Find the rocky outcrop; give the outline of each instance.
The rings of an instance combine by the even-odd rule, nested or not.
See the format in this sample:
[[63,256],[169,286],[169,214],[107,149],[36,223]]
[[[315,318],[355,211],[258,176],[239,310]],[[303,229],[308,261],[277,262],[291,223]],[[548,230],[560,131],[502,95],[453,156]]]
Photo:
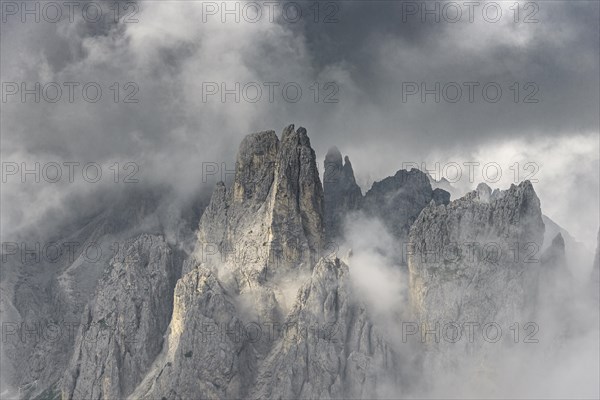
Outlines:
[[402,243],[406,242],[410,227],[421,211],[433,200],[435,204],[447,204],[449,200],[449,194],[441,189],[434,191],[426,174],[414,168],[409,171],[403,170],[398,171],[395,175],[374,183],[365,196],[362,207],[366,215],[381,219],[390,233]]
[[543,214],[542,218],[545,226],[544,243],[541,250],[543,252],[547,250],[551,245],[555,237],[560,234],[564,241],[566,258],[570,261],[570,266],[589,265],[593,262],[594,252],[587,247],[584,243],[580,242],[575,238],[565,229],[559,225],[549,217]]
[[560,303],[565,301],[573,295],[573,286],[574,284],[573,277],[569,270],[565,247],[565,240],[559,232],[552,241],[551,245],[541,254],[541,268],[539,280],[540,292],[540,297],[539,302],[545,302],[549,299],[555,302],[557,307],[561,305]]
[[428,325],[443,324],[447,322],[473,322],[480,323],[512,321],[531,304],[530,289],[536,287],[536,277],[539,272],[540,250],[543,237],[544,227],[541,216],[540,202],[531,184],[527,180],[505,191],[493,191],[483,183],[474,191],[448,205],[436,205],[432,203],[421,213],[410,230],[410,241],[412,248],[409,259],[411,301],[418,318]]
[[118,193],[93,192],[93,204],[85,204],[79,196],[69,200],[65,208],[74,212],[64,221],[57,221],[56,212],[51,212],[46,224],[52,227],[50,236],[25,235],[22,243],[32,250],[25,263],[19,252],[3,257],[0,269],[0,319],[10,333],[1,347],[2,353],[1,378],[5,387],[11,387],[25,398],[38,396],[42,392],[59,393],[62,379],[73,355],[76,335],[85,307],[94,297],[98,283],[105,273],[111,260],[127,240],[145,231],[162,232],[167,218],[181,227],[187,237],[190,226],[196,219],[186,215],[184,220],[166,216],[165,188],[133,185],[119,188]]
[[328,152],[325,158],[323,183],[325,204],[325,230],[328,240],[335,241],[343,236],[342,226],[344,219],[347,214],[360,208],[362,197],[362,192],[355,179],[353,168],[347,155],[342,162],[342,156],[340,152],[336,147],[332,147]]
[[[399,360],[367,315],[365,308],[351,291],[348,267],[333,256],[315,261],[323,242],[323,194],[317,172],[314,153],[304,129],[293,130],[291,125],[284,132],[280,141],[272,131],[249,135],[241,144],[237,159],[235,180],[230,189],[219,183],[200,222],[198,250],[184,265],[185,273],[176,286],[173,316],[168,331],[166,345],[149,372],[130,398],[156,399],[207,398],[370,397],[376,395],[383,385],[398,383]],[[258,259],[244,252],[258,246],[262,251]]]
[[283,131],[281,142],[272,130],[249,135],[243,141],[238,152],[234,182],[232,188],[228,189],[222,183],[218,184],[210,203],[200,222],[197,255],[202,262],[214,265],[224,265],[235,274],[240,289],[256,286],[276,277],[278,273],[298,268],[309,272],[323,249],[323,193],[316,164],[316,157],[304,128],[295,129],[292,124]]
[[548,248],[541,254],[540,261],[540,273],[537,281],[534,317],[537,322],[549,324],[547,321],[561,321],[557,328],[554,340],[558,339],[559,344],[562,338],[571,334],[577,324],[572,312],[572,306],[575,302],[576,294],[574,290],[576,286],[572,275],[569,270],[565,247],[565,240],[560,232],[554,238]]
[[[3,317],[33,319],[21,311],[35,308],[34,318],[48,310],[49,320],[84,314],[73,341],[56,345],[49,341],[23,352],[11,344],[10,353],[30,375],[20,374],[18,382],[28,382],[23,397],[94,399],[114,398],[175,400],[205,398],[380,398],[413,397],[431,382],[426,378],[418,381],[414,377],[437,376],[460,364],[482,365],[499,353],[473,347],[467,339],[443,347],[428,340],[448,334],[435,325],[495,322],[507,330],[524,315],[541,324],[560,322],[576,329],[561,329],[547,337],[559,344],[582,327],[573,311],[569,274],[567,264],[568,239],[558,232],[546,250],[542,249],[544,226],[539,200],[529,181],[500,192],[480,183],[476,190],[450,203],[450,193],[433,187],[428,176],[417,169],[403,170],[377,183],[362,197],[349,160],[336,149],[329,150],[325,162],[324,190],[319,179],[315,155],[305,130],[290,125],[279,138],[273,131],[254,133],[244,139],[237,154],[235,178],[230,187],[218,182],[198,226],[196,248],[182,265],[182,257],[159,223],[152,225],[159,234],[141,233],[139,228],[110,261],[101,260],[98,270],[88,271],[89,264],[77,261],[55,267],[42,281],[28,280],[20,287],[13,282],[17,274],[0,275],[2,282],[10,282],[14,292],[1,292]],[[355,212],[375,220],[376,229],[356,229],[359,243],[369,232],[389,230],[394,236],[384,235],[348,252],[347,264],[328,253],[327,240],[343,237],[343,219]],[[78,234],[82,240],[108,243],[111,237],[123,238],[132,220],[149,221],[141,198],[132,209],[119,209],[119,218],[100,218]],[[408,244],[408,280],[393,246]],[[62,304],[85,304],[83,311],[71,306],[61,309]],[[40,304],[48,298],[53,304],[44,309]],[[45,372],[54,361],[57,372]],[[44,387],[32,387],[39,378]]]
[[[362,212],[368,217],[374,217],[380,219],[388,230],[397,240],[398,254],[403,254],[402,249],[407,240],[410,227],[421,211],[433,200],[435,204],[448,204],[450,200],[450,193],[440,188],[432,189],[428,175],[414,168],[409,171],[399,170],[395,175],[374,183],[371,188],[363,197],[360,188],[356,183],[353,170],[347,156],[342,164],[342,156],[338,149],[334,147],[328,151],[325,161],[324,184],[325,206],[325,225],[326,237],[333,242],[339,239],[343,241],[343,223],[345,218],[355,212]],[[402,256],[401,264],[405,264],[406,259]]]
[[173,289],[179,273],[174,253],[161,235],[142,234],[125,245],[114,257],[107,272],[100,282],[93,300],[86,306],[75,344],[75,351],[64,380],[63,393],[64,398],[81,398],[90,399],[121,398],[131,393],[139,383],[162,348],[164,335],[171,316],[172,308]]
[[452,199],[456,199],[460,197],[460,193],[458,189],[452,185],[450,181],[444,177],[442,177],[438,180],[434,179],[428,172],[427,176],[433,189],[439,189],[449,193]]
[[243,397],[250,383],[245,377],[249,377],[253,367],[252,362],[248,363],[252,349],[248,344],[234,303],[217,278],[207,269],[197,265],[193,270],[180,279],[175,290],[173,315],[170,325],[167,343],[162,355],[156,361],[150,374],[131,397],[137,399],[177,399],[200,398],[204,399],[233,398]]
[[541,261],[544,266],[544,270],[548,272],[550,271],[557,272],[562,270],[568,273],[568,270],[566,270],[566,266],[567,262],[565,252],[565,241],[561,233],[558,233],[554,238],[551,243],[547,250],[543,253],[541,257]]
[[311,278],[300,290],[293,308],[285,321],[282,336],[261,366],[251,398],[370,398],[383,396],[385,388],[397,385],[401,367],[395,354],[368,317],[366,312],[351,291],[348,267],[337,258],[324,258],[315,267]]
[[[163,352],[144,381],[131,397],[136,398],[245,398],[255,378],[258,363],[268,354],[275,341],[266,334],[257,339],[246,335],[244,329],[235,331],[236,327],[255,326],[262,330],[270,326],[274,335],[280,325],[289,306],[289,299],[302,280],[309,276],[323,247],[323,192],[316,165],[316,158],[305,129],[291,125],[283,131],[281,140],[271,131],[250,134],[243,140],[237,155],[235,179],[230,189],[219,182],[200,222],[197,248],[194,254],[183,266],[184,273],[175,290],[175,307],[167,338],[168,346]],[[194,369],[195,365],[211,366],[201,371]]]

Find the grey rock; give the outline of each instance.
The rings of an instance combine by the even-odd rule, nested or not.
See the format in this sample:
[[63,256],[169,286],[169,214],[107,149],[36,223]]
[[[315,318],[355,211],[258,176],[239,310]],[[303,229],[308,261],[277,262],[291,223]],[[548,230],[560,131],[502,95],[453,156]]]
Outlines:
[[542,252],[541,261],[545,266],[544,268],[546,271],[551,270],[565,269],[567,262],[565,252],[565,241],[561,233],[558,233],[553,239],[551,244],[547,250],[543,254]]
[[[196,252],[183,266],[183,275],[175,291],[175,306],[167,339],[168,345],[131,398],[244,398],[255,379],[258,363],[268,354],[275,341],[266,335],[255,341],[243,332],[238,335],[226,334],[241,325],[280,326],[288,307],[288,293],[303,279],[309,276],[323,246],[323,192],[316,165],[316,158],[305,129],[289,125],[283,132],[281,140],[271,131],[250,134],[242,142],[237,156],[235,177],[231,189],[219,182],[200,221]],[[210,366],[200,372],[194,365]],[[215,337],[206,334],[211,331],[218,332]]]
[[545,215],[542,216],[545,227],[544,243],[542,248],[542,252],[547,251],[556,235],[560,234],[564,240],[566,257],[570,262],[570,266],[583,265],[590,265],[593,261],[594,254],[593,250],[588,249],[586,245],[575,238],[565,229],[559,225],[549,217]]
[[433,199],[436,205],[444,205],[449,204],[451,195],[446,191],[442,189],[438,188],[433,189],[432,198]]
[[[92,210],[65,223],[49,218],[54,224],[51,237],[41,236],[33,240],[30,235],[22,240],[32,249],[37,241],[42,249],[28,262],[23,262],[18,254],[7,257],[0,267],[0,318],[5,325],[17,329],[14,335],[9,335],[1,347],[2,353],[2,387],[28,388],[20,391],[24,397],[34,397],[45,391],[60,392],[60,382],[67,368],[74,350],[77,328],[87,303],[93,298],[99,281],[109,266],[110,261],[126,239],[134,236],[145,230],[160,231],[162,212],[159,208],[165,188],[145,188],[131,187],[121,192],[118,196],[111,196],[110,207],[99,210],[90,206]],[[44,250],[44,245],[50,245],[48,252]],[[101,193],[95,193],[102,200]]]
[[[318,248],[323,242],[323,194],[317,172],[314,153],[304,129],[293,130],[291,126],[284,130],[281,141],[271,132],[252,134],[243,141],[238,155],[234,183],[230,189],[219,183],[199,225],[197,252],[183,266],[185,273],[175,288],[174,310],[167,337],[167,344],[138,388],[130,395],[131,399],[235,398],[334,397],[373,397],[383,384],[398,382],[399,360],[368,317],[365,308],[351,293],[348,267],[335,258],[323,258],[317,264]],[[264,248],[263,257],[252,258],[242,251],[256,246],[257,242]],[[259,337],[248,335],[247,326],[257,326],[260,330]],[[298,293],[295,299],[288,299],[286,292]]]
[[335,241],[343,236],[342,227],[343,222],[346,215],[351,212],[359,209],[362,201],[362,192],[355,179],[353,168],[347,155],[342,162],[342,156],[340,152],[336,147],[332,147],[328,152],[325,158],[324,165],[324,174],[323,181],[325,205],[325,229],[327,240]]
[[201,266],[197,266],[178,281],[174,296],[174,307],[166,345],[161,355],[154,364],[150,373],[131,397],[137,399],[183,399],[200,398],[204,399],[239,398],[243,396],[248,387],[248,382],[243,380],[243,374],[252,369],[252,364],[248,365],[246,355],[251,349],[250,345],[245,348],[245,334],[239,328],[241,322],[237,317],[234,302],[211,271]]
[[362,212],[368,217],[374,217],[380,219],[392,235],[397,239],[398,247],[394,251],[402,257],[399,264],[406,264],[402,248],[407,239],[410,227],[421,211],[425,207],[433,200],[435,204],[448,204],[450,200],[450,193],[440,188],[433,189],[428,175],[414,168],[409,171],[403,170],[397,171],[395,175],[373,183],[372,188],[362,197],[360,188],[356,183],[353,170],[348,157],[342,163],[342,156],[337,148],[333,147],[328,152],[325,159],[324,185],[325,207],[325,229],[327,240],[335,243],[338,239],[343,240],[343,225],[345,218],[352,216],[354,212]]
[[162,236],[142,234],[125,245],[114,257],[107,272],[99,284],[94,298],[86,308],[75,343],[75,350],[64,380],[62,391],[65,398],[97,399],[110,398],[121,398],[132,392],[139,383],[153,361],[162,349],[163,337],[171,316],[174,285],[179,273],[175,256]]
[[[436,322],[442,324],[449,322],[474,322],[479,323],[515,321],[516,316],[531,305],[530,289],[536,287],[544,228],[541,216],[540,203],[530,182],[525,181],[493,197],[488,187],[481,185],[474,191],[446,206],[429,205],[419,216],[410,231],[410,241],[413,248],[409,257],[410,285],[411,302],[416,314],[423,323],[433,326]],[[515,245],[519,251],[515,254]]]
[[[236,278],[240,288],[257,285],[285,270],[299,268],[309,271],[323,248],[323,193],[316,164],[316,157],[304,128],[294,131],[294,126],[290,125],[283,131],[281,142],[272,130],[249,135],[243,140],[238,153],[233,188],[227,189],[223,183],[218,184],[211,201],[201,219],[199,228],[197,253],[200,261],[214,265],[224,264],[238,275]],[[208,257],[217,251],[217,257]]]
[[434,179],[428,172],[427,176],[433,189],[439,189],[449,193],[452,199],[456,199],[456,198],[460,197],[460,191],[455,187],[452,184],[449,180],[442,176],[439,180]]
[[382,396],[384,388],[397,383],[400,369],[398,358],[367,316],[367,312],[352,293],[348,267],[338,259],[333,257],[322,259],[315,267],[311,278],[300,290],[293,308],[286,319],[284,335],[273,348],[261,366],[251,398],[370,398]]
[[[573,303],[575,294],[574,291],[575,283],[572,275],[569,271],[565,248],[565,240],[560,232],[553,239],[551,244],[541,255],[541,263],[540,274],[538,279],[537,296],[535,307],[535,311],[536,319],[547,320],[554,318],[564,322],[564,326],[557,330],[560,332],[566,332],[574,326],[575,324],[570,307]],[[568,322],[573,321],[573,324]]]
[[395,175],[374,183],[369,191],[365,195],[362,208],[366,215],[379,218],[398,241],[400,246],[407,241],[409,229],[424,208],[430,204],[432,200],[437,204],[447,204],[450,195],[441,190],[433,191],[427,175],[419,170],[414,168],[409,171],[403,170],[398,171]]

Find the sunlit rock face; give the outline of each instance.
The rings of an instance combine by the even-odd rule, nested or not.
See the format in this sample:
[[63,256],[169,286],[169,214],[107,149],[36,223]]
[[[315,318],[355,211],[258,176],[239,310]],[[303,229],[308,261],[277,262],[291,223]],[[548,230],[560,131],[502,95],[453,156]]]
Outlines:
[[271,398],[369,398],[382,396],[386,393],[384,388],[399,387],[399,377],[402,367],[397,356],[369,318],[366,310],[353,295],[349,278],[349,267],[337,258],[323,258],[315,267],[311,277],[300,289],[293,307],[284,324],[293,328],[286,332],[283,339],[277,342],[261,366],[251,397],[256,399]]
[[85,309],[75,344],[75,350],[64,380],[63,393],[64,398],[81,398],[92,399],[119,398],[130,394],[140,382],[154,359],[162,349],[163,337],[171,317],[173,290],[178,274],[178,260],[162,236],[143,234],[128,242],[113,258],[108,269],[99,284],[94,297]]
[[[235,179],[230,189],[219,182],[200,222],[196,253],[183,266],[184,273],[175,290],[174,309],[165,349],[144,381],[133,394],[132,398],[237,398],[249,396],[257,383],[257,373],[272,349],[281,343],[285,315],[295,303],[295,294],[302,281],[309,278],[323,248],[324,239],[323,220],[323,192],[316,165],[316,158],[305,129],[291,125],[284,130],[280,140],[272,130],[248,135],[241,143],[237,158]],[[194,365],[210,366],[201,370],[189,367]],[[247,332],[248,325],[259,331]]]
[[[324,190],[306,130],[289,125],[279,137],[272,130],[247,135],[237,153],[235,176],[230,187],[218,182],[197,227],[195,249],[187,254],[170,242],[161,227],[145,233],[135,230],[114,257],[102,263],[102,272],[85,280],[91,290],[66,279],[69,269],[58,268],[47,278],[60,284],[57,304],[82,303],[83,311],[67,310],[81,320],[73,342],[59,346],[68,352],[54,374],[47,374],[44,396],[83,399],[121,398],[155,400],[246,398],[397,398],[425,392],[430,381],[418,381],[421,376],[444,376],[459,364],[489,365],[485,359],[501,353],[484,351],[465,340],[443,347],[422,338],[423,331],[436,329],[434,325],[495,322],[505,329],[525,317],[542,324],[568,320],[571,327],[581,327],[571,310],[574,292],[566,255],[567,241],[558,231],[543,248],[544,224],[537,195],[528,181],[500,192],[480,183],[477,189],[450,203],[450,193],[432,186],[427,175],[415,169],[401,171],[378,182],[362,197],[349,160],[334,148],[326,156]],[[375,221],[379,230],[390,230],[384,245],[368,251],[368,258],[357,248],[342,261],[327,242],[344,241],[344,221],[354,213]],[[560,344],[577,329],[550,330],[547,341]],[[407,246],[408,267],[388,249]],[[50,360],[60,360],[45,345],[32,350],[30,354],[50,354]],[[22,288],[15,309],[16,314],[28,300]],[[404,340],[406,321],[414,330],[409,342]],[[598,255],[591,282],[598,285]],[[36,307],[40,296],[34,296],[30,307]],[[45,365],[35,360],[26,365]],[[45,296],[55,296],[52,289]]]
[[[31,262],[24,262],[19,255],[2,257],[0,268],[0,318],[7,329],[15,328],[14,334],[7,335],[1,347],[0,384],[22,394],[24,398],[34,397],[44,392],[49,398],[60,395],[63,376],[68,368],[75,350],[78,332],[86,305],[93,301],[115,255],[143,232],[152,231],[152,235],[160,231],[159,225],[166,225],[163,199],[167,196],[163,187],[139,187],[134,185],[122,189],[117,196],[108,196],[112,201],[101,206],[103,195],[101,191],[95,192],[93,204],[80,204],[82,208],[90,207],[84,212],[75,212],[66,219],[49,218],[54,224],[49,237],[43,236],[35,240],[41,245],[39,250],[29,255]],[[185,215],[186,223],[173,228],[181,228],[182,236],[186,236],[190,225],[196,225],[194,216]],[[34,250],[34,240],[26,239]],[[10,390],[5,396],[11,398]],[[87,322],[87,315],[82,319]]]
[[239,329],[240,322],[233,299],[226,291],[212,272],[202,266],[196,266],[192,271],[185,275],[178,281],[174,296],[174,307],[168,337],[162,353],[156,360],[151,371],[130,398],[140,399],[225,398],[239,398],[247,392],[255,365],[256,359],[252,345],[248,344],[243,331]]
[[240,288],[255,286],[291,269],[299,269],[309,272],[323,248],[323,192],[316,164],[316,157],[304,127],[297,130],[291,125],[283,131],[281,141],[272,130],[248,135],[240,145],[236,163],[236,172],[232,188],[226,188],[221,182],[217,185],[210,203],[201,219],[198,235],[197,255],[202,262],[210,264],[225,264],[236,274]]
[[[280,141],[272,131],[249,135],[243,141],[238,154],[235,179],[231,189],[219,183],[200,222],[198,250],[183,266],[184,274],[175,287],[173,313],[163,351],[156,359],[150,371],[131,397],[148,399],[213,398],[354,398],[379,396],[382,390],[399,385],[400,360],[368,315],[368,311],[355,294],[350,283],[348,266],[332,255],[316,260],[323,241],[323,194],[315,163],[315,156],[304,129],[293,130],[292,125],[285,130]],[[264,258],[237,257],[208,255],[207,243],[219,251],[241,243],[243,250],[257,244],[264,246]]]
[[450,322],[510,322],[519,316],[533,301],[531,288],[536,288],[540,266],[540,253],[544,231],[539,200],[531,184],[527,180],[504,191],[492,191],[485,183],[465,196],[446,205],[431,204],[423,210],[410,230],[411,253],[409,259],[411,304],[419,319],[428,325]]

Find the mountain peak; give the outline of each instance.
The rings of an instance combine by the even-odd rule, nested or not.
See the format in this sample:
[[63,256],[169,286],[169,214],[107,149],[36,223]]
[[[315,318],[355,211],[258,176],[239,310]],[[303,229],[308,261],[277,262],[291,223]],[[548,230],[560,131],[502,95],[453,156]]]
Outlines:
[[565,245],[565,242],[563,238],[561,233],[559,232],[554,238],[552,241],[552,247],[561,248],[562,248],[564,252]]
[[342,155],[340,151],[336,146],[331,146],[333,147],[330,147],[326,154],[325,158],[326,162],[329,162],[342,165]]
[[[209,205],[200,222],[197,249],[210,246],[219,248],[219,253],[235,251],[235,257],[222,254],[226,265],[245,276],[244,281],[251,277],[262,280],[278,268],[292,268],[302,265],[310,269],[323,242],[323,192],[316,164],[316,156],[305,129],[301,127],[294,131],[293,123],[284,129],[280,141],[273,130],[249,134],[243,139],[238,152],[233,186],[229,191],[224,187],[217,187]],[[248,249],[255,249],[255,254],[247,255]],[[218,265],[222,260],[215,261]]]
[[325,158],[324,167],[324,177],[323,182],[325,201],[325,228],[328,239],[340,238],[342,232],[343,218],[347,213],[358,209],[362,198],[362,192],[355,179],[353,170],[348,156],[344,156],[344,162],[342,162],[342,155],[338,148],[334,146],[329,149]]

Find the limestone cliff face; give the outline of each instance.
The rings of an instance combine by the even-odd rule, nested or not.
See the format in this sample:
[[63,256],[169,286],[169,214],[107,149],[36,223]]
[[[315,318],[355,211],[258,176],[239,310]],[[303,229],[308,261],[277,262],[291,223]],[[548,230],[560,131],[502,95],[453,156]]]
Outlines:
[[[376,328],[350,286],[348,267],[333,256],[315,260],[323,243],[323,195],[312,149],[305,130],[301,128],[296,131],[290,126],[284,130],[281,140],[271,131],[249,135],[242,143],[237,159],[235,180],[230,190],[219,183],[200,222],[198,251],[183,266],[184,273],[175,288],[173,314],[162,353],[155,360],[150,371],[129,398],[134,399],[230,398],[371,397],[377,395],[380,385],[397,383],[400,369],[398,358]],[[263,252],[258,259],[244,252],[254,250],[258,243]]]
[[[258,366],[274,346],[288,307],[287,300],[302,280],[309,276],[323,247],[323,192],[316,165],[316,158],[305,129],[291,125],[284,130],[280,140],[272,130],[248,135],[242,142],[237,156],[235,177],[231,189],[219,182],[200,222],[196,253],[183,266],[184,273],[175,290],[174,310],[167,337],[167,346],[144,381],[131,398],[234,398],[247,397],[255,382]],[[247,332],[248,325],[261,330],[258,338]],[[201,371],[192,366],[203,366]]]
[[[36,242],[42,246],[24,262],[18,253],[0,261],[0,318],[7,329],[15,329],[15,335],[8,335],[0,349],[2,385],[20,392],[23,398],[34,398],[44,392],[49,397],[60,394],[62,379],[73,355],[77,331],[86,304],[93,300],[98,285],[116,252],[129,239],[149,230],[158,233],[165,214],[161,208],[164,187],[138,187],[134,185],[122,189],[118,195],[112,194],[106,196],[111,200],[106,207],[90,205],[90,209],[78,217],[73,215],[65,222],[52,219],[53,225],[51,236],[37,239],[24,239],[30,249],[35,249]],[[94,204],[102,202],[102,193],[94,193]],[[50,340],[41,334],[45,332],[54,332]],[[44,245],[51,245],[50,252],[44,251]],[[186,218],[192,225],[194,219]],[[24,334],[25,341],[19,337]]]
[[75,350],[65,378],[62,391],[65,398],[83,398],[90,399],[121,398],[132,392],[139,383],[154,359],[162,349],[163,337],[171,316],[173,288],[179,272],[174,254],[161,235],[142,234],[125,245],[114,257],[107,272],[100,282],[93,299],[85,309],[75,344]]
[[399,251],[408,240],[409,229],[424,208],[432,202],[436,204],[448,204],[450,195],[441,189],[433,190],[426,174],[414,168],[409,171],[403,170],[398,171],[395,175],[374,183],[372,187],[365,195],[362,208],[367,216],[379,218],[384,224],[389,232],[397,239]]
[[193,270],[180,279],[175,290],[173,316],[171,321],[167,343],[162,355],[156,359],[152,372],[146,378],[131,397],[133,399],[163,399],[201,398],[205,399],[238,398],[243,397],[250,383],[247,378],[253,369],[252,346],[248,346],[244,331],[240,329],[241,323],[234,302],[211,271],[201,266],[196,266]]
[[224,264],[235,273],[240,290],[246,287],[253,287],[290,269],[301,269],[308,273],[323,248],[323,192],[316,164],[316,157],[304,127],[295,131],[291,125],[284,130],[280,141],[273,131],[262,132],[249,135],[243,141],[238,152],[234,182],[231,189],[227,189],[222,183],[218,184],[208,207],[201,219],[198,236],[198,256],[202,262],[214,265]]
[[428,178],[432,187],[433,188],[442,190],[450,195],[453,200],[460,197],[460,193],[458,189],[453,186],[451,182],[446,179],[447,178],[442,177],[438,180],[434,179],[428,172],[427,174]]
[[440,188],[433,189],[428,175],[414,168],[409,171],[399,170],[395,175],[373,183],[372,187],[363,197],[360,188],[356,183],[353,170],[348,156],[342,164],[342,155],[336,147],[329,150],[325,160],[324,184],[325,206],[325,227],[327,239],[335,241],[343,238],[343,223],[345,218],[353,212],[358,211],[362,212],[368,217],[374,217],[379,219],[383,222],[387,229],[398,241],[399,250],[407,240],[410,227],[420,213],[432,200],[437,204],[448,204],[450,200],[450,193]]
[[558,273],[556,274],[564,273],[568,274],[568,269],[566,268],[567,262],[565,252],[565,241],[561,233],[558,233],[553,239],[550,245],[544,253],[542,253],[541,259],[541,263],[544,264],[544,270],[546,274],[551,273]]
[[[27,379],[44,379],[45,397],[57,397],[57,387],[65,399],[128,399],[319,398],[368,398],[397,397],[430,366],[441,366],[440,373],[452,363],[437,362],[465,356],[461,342],[450,351],[396,337],[405,317],[425,324],[411,326],[431,329],[435,323],[500,323],[503,328],[534,311],[548,320],[571,313],[560,291],[569,280],[563,236],[558,234],[542,255],[544,228],[539,200],[529,181],[500,192],[482,184],[462,198],[450,202],[448,191],[433,189],[427,175],[417,170],[401,171],[378,182],[362,197],[349,160],[334,148],[327,153],[323,189],[306,129],[288,126],[279,138],[272,130],[248,135],[239,146],[233,185],[217,184],[199,223],[196,248],[185,261],[164,234],[136,232],[109,262],[101,262],[101,273],[87,274],[85,264],[57,267],[45,279],[55,282],[44,295],[28,297],[36,285],[18,289],[13,313],[37,307],[37,314],[43,313],[40,299],[58,297],[51,318],[83,314],[76,339],[51,350],[52,342],[18,354],[49,355],[49,361],[27,361],[20,365],[42,369],[55,359],[58,372],[30,373]],[[343,236],[343,220],[354,211],[382,221],[399,245],[407,242],[410,300],[404,300],[404,282],[391,282],[390,276],[403,281],[404,272],[388,275],[388,266],[372,265],[397,253],[365,257],[349,252],[347,264],[330,254],[326,239],[337,240]],[[61,304],[87,304],[83,310],[58,310]],[[104,229],[93,230],[84,238],[106,237]],[[534,304],[545,299],[542,313]],[[55,356],[65,348],[70,356]],[[402,263],[394,258],[390,268]]]
[[342,156],[339,150],[335,146],[327,152],[324,164],[324,176],[323,181],[325,205],[325,230],[328,240],[333,240],[340,239],[342,235],[342,226],[344,218],[348,213],[359,209],[362,201],[362,192],[355,179],[353,168],[347,155],[342,162]]
[[428,324],[451,322],[474,322],[479,323],[511,321],[526,309],[539,272],[540,256],[544,227],[541,216],[540,203],[531,184],[526,181],[505,191],[493,191],[484,184],[465,196],[446,205],[431,204],[423,210],[410,230],[410,242],[413,247],[409,259],[411,302],[419,319]]
[[260,371],[251,397],[256,399],[271,398],[371,398],[383,395],[383,386],[397,385],[401,367],[398,358],[370,320],[365,309],[357,300],[351,290],[348,267],[337,258],[324,258],[315,267],[311,278],[299,291],[295,304],[286,319],[282,336],[260,367]]

